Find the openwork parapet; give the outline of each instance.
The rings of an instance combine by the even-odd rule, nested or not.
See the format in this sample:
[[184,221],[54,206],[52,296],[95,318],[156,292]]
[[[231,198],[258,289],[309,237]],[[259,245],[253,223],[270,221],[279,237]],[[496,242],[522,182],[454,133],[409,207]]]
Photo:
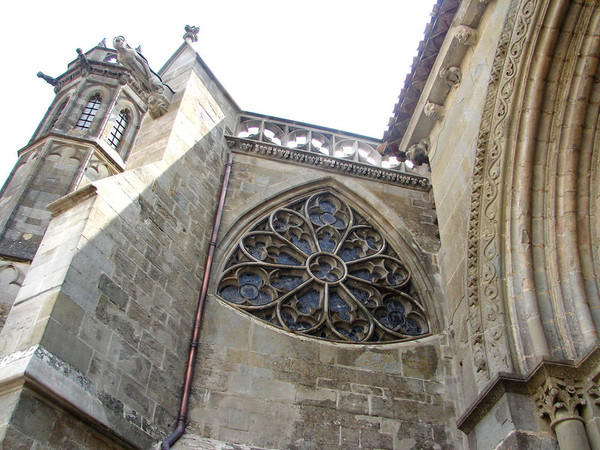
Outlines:
[[399,341],[423,336],[430,333],[425,311],[411,280],[411,274],[379,231],[334,194],[323,192],[298,200],[272,212],[244,235],[229,257],[217,290],[219,297],[238,308],[284,330],[329,340],[353,343],[369,343]]

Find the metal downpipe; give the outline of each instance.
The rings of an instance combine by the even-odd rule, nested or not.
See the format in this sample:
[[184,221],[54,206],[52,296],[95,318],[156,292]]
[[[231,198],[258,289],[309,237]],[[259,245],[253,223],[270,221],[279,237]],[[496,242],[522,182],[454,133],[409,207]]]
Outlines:
[[182,436],[185,430],[189,401],[191,390],[194,367],[199,342],[203,313],[209,282],[214,253],[222,215],[232,164],[233,155],[229,151],[225,168],[225,172],[223,177],[217,209],[214,219],[211,239],[205,265],[201,290],[199,296],[193,331],[185,374],[182,394],[176,428],[161,444],[161,449],[165,450],[170,449],[173,444]]

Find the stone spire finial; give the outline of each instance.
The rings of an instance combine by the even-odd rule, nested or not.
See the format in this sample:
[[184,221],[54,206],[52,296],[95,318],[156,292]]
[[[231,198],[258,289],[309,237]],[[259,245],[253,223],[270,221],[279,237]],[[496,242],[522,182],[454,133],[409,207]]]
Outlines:
[[186,33],[183,35],[183,39],[189,44],[191,44],[198,41],[198,36],[197,36],[200,30],[199,27],[187,25],[186,24],[185,29]]

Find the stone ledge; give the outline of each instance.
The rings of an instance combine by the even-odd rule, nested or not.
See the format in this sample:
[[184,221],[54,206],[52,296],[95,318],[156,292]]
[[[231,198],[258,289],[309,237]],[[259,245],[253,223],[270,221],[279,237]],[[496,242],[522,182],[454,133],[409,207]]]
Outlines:
[[494,379],[490,381],[478,397],[457,420],[457,428],[466,434],[470,433],[481,420],[492,408],[504,394],[509,393],[521,394],[531,396],[535,393],[536,389],[549,377],[553,376],[557,377],[579,379],[586,377],[594,377],[600,367],[600,347],[594,347],[584,356],[577,361],[563,360],[548,358],[544,358],[526,375],[521,375],[505,373],[499,373]]
[[91,197],[96,195],[97,188],[93,184],[89,184],[51,203],[47,205],[47,209],[51,212],[52,216],[54,217],[75,205]]
[[[90,380],[82,373],[58,358],[41,346],[34,346],[23,352],[5,357],[0,362],[0,393],[10,392],[20,388],[27,388],[33,391],[49,404],[56,406],[83,421],[96,431],[124,448],[149,448],[156,443],[156,439],[127,419],[127,414],[136,412],[124,406],[120,401],[101,389],[97,384]],[[121,408],[114,408],[115,404]],[[153,430],[157,434],[161,431]]]

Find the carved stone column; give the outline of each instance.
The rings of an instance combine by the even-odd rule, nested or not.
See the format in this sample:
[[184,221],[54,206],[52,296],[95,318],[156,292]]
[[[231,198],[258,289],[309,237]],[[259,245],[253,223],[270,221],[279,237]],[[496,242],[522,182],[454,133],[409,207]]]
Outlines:
[[550,421],[550,427],[555,432],[561,450],[578,450],[591,449],[586,433],[583,420],[578,409],[587,403],[583,396],[583,390],[581,386],[572,380],[565,380],[554,377],[548,377],[536,393],[536,403],[540,410],[540,415]]

